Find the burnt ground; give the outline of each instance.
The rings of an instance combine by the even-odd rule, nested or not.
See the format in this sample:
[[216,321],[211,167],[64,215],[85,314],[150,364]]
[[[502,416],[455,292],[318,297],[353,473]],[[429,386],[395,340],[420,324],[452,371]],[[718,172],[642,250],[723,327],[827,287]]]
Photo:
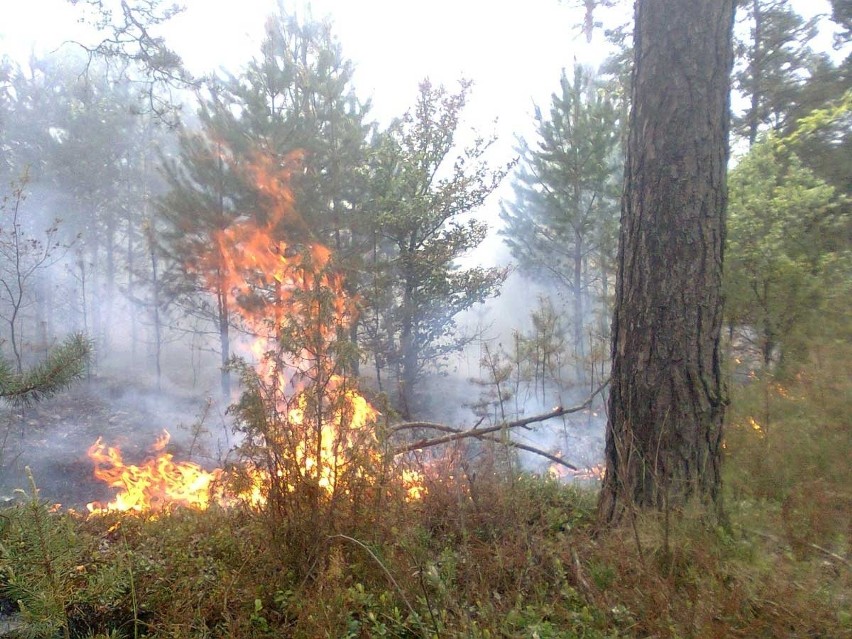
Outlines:
[[[25,409],[6,407],[0,408],[0,502],[21,498],[17,489],[30,489],[25,468],[30,467],[43,499],[73,508],[83,508],[90,500],[109,501],[114,492],[93,476],[93,465],[86,455],[87,450],[100,436],[107,445],[120,447],[126,463],[138,463],[145,459],[156,438],[167,428],[172,438],[167,450],[180,460],[190,459],[209,469],[217,466],[230,447],[229,436],[221,410],[200,397],[149,388],[132,388],[112,382],[95,380],[77,386],[48,400]],[[193,426],[200,423],[202,432],[194,435]]]

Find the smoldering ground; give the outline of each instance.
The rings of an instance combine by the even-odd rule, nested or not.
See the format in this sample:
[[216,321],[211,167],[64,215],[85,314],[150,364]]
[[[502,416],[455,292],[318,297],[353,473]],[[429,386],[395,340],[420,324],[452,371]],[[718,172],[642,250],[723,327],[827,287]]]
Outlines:
[[0,413],[0,456],[0,498],[9,501],[22,498],[21,489],[30,492],[29,469],[43,499],[81,510],[90,501],[107,501],[113,497],[112,490],[93,476],[93,462],[87,456],[87,450],[100,437],[106,445],[119,447],[128,463],[138,463],[150,456],[150,448],[165,429],[172,435],[167,450],[177,458],[213,468],[221,465],[232,445],[221,409],[204,398],[176,390],[164,391],[153,388],[129,388],[115,381],[93,380],[78,385],[50,399],[26,408],[5,406]]

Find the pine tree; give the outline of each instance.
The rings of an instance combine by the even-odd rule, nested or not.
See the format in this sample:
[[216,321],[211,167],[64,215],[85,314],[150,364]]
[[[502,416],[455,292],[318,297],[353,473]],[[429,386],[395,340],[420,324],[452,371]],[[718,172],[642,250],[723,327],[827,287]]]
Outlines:
[[102,0],[65,0],[73,5],[84,5],[88,10],[82,11],[79,21],[93,28],[91,41],[74,42],[87,59],[79,79],[86,80],[91,70],[106,66],[112,70],[117,81],[124,84],[131,83],[136,87],[141,98],[137,108],[143,113],[171,127],[179,124],[180,105],[172,100],[172,89],[199,88],[200,84],[185,68],[179,55],[166,45],[165,39],[157,34],[160,28],[185,9],[180,5],[166,0],[137,0],[130,2],[123,0],[118,5]]
[[[61,212],[63,223],[60,232],[65,243],[78,236],[76,244],[79,259],[67,282],[56,276],[43,289],[44,324],[58,323],[52,318],[66,312],[74,324],[96,340],[98,356],[108,356],[121,305],[122,274],[139,256],[142,242],[139,230],[149,204],[149,195],[156,188],[153,169],[154,143],[163,138],[163,131],[152,124],[151,119],[138,113],[140,97],[131,81],[117,79],[102,65],[92,64],[85,75],[83,58],[51,56],[31,61],[28,69],[13,69],[14,98],[8,104],[8,164],[13,171],[30,166],[32,208]],[[86,298],[75,286],[86,280]],[[54,288],[71,287],[69,294],[58,295]]]
[[329,23],[310,19],[302,20],[279,8],[279,12],[268,20],[260,57],[253,59],[239,76],[227,78],[219,91],[215,128],[220,140],[234,153],[247,158],[259,154],[283,160],[297,154],[301,157],[302,169],[294,178],[293,189],[300,219],[288,231],[304,240],[320,241],[338,253],[338,262],[357,253],[352,227],[353,212],[364,190],[363,169],[369,125],[364,122],[370,106],[357,99],[353,84],[353,65],[345,57]]
[[798,90],[815,56],[808,45],[817,32],[817,17],[806,21],[791,8],[788,0],[752,0],[741,5],[742,19],[751,24],[749,40],[737,42],[738,61],[733,85],[748,101],[748,105],[742,114],[734,118],[734,131],[747,140],[750,146],[756,142],[759,131],[767,128],[779,130],[785,126],[800,94]]
[[171,262],[165,290],[186,312],[211,322],[217,335],[221,364],[221,390],[223,398],[230,398],[230,375],[228,366],[231,356],[232,310],[227,291],[228,265],[217,239],[240,216],[254,211],[254,199],[246,187],[240,171],[241,160],[233,154],[216,137],[213,115],[203,108],[201,113],[204,130],[199,133],[185,131],[180,138],[178,157],[165,159],[163,172],[167,182],[167,192],[157,201],[158,218],[163,227],[160,234],[162,252]]
[[68,387],[82,378],[92,351],[90,342],[81,334],[74,334],[62,343],[52,349],[44,360],[26,370],[16,370],[8,360],[0,357],[0,398],[17,405],[26,405],[43,400]]
[[612,366],[605,453],[606,471],[599,499],[599,515],[605,523],[617,522],[637,507],[670,511],[694,499],[713,507],[719,504],[721,481],[721,447],[725,400],[721,374],[722,262],[728,150],[730,73],[732,62],[733,0],[638,0],[636,12],[633,79],[612,340]]
[[585,329],[594,291],[601,298],[606,298],[614,254],[614,240],[620,184],[620,127],[618,101],[578,64],[571,81],[564,72],[560,82],[561,91],[552,95],[549,118],[544,118],[537,107],[538,139],[534,146],[522,139],[519,148],[522,162],[514,183],[515,201],[503,203],[501,216],[507,225],[501,233],[523,272],[539,280],[556,283],[569,296],[571,311],[572,345],[580,378],[584,375]]
[[[347,273],[351,288],[357,284],[355,265],[360,255],[352,216],[363,191],[363,154],[367,129],[363,122],[367,108],[356,99],[352,82],[352,65],[343,55],[328,23],[309,20],[303,22],[281,10],[268,21],[260,57],[251,61],[241,75],[231,77],[213,89],[200,108],[201,132],[183,132],[179,158],[165,162],[170,191],[160,202],[160,213],[167,226],[163,241],[174,266],[176,290],[187,307],[215,322],[223,366],[230,357],[230,326],[235,322],[223,288],[227,266],[209,251],[211,238],[227,229],[237,217],[247,215],[263,220],[263,188],[252,168],[265,164],[285,166],[297,159],[301,168],[292,180],[296,207],[275,229],[276,239],[286,239],[290,245],[323,243],[336,250],[335,263]],[[223,371],[223,392],[228,389],[228,373]],[[211,290],[215,302],[209,304],[207,290]]]

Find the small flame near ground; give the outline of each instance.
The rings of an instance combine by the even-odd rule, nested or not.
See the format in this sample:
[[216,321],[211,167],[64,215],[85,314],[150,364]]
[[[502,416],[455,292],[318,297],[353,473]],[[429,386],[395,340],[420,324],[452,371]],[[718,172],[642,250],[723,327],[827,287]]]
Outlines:
[[154,455],[138,465],[125,463],[120,448],[105,445],[100,437],[86,452],[95,465],[94,476],[120,491],[113,500],[105,504],[94,502],[87,504],[89,513],[124,512],[143,512],[160,510],[169,505],[182,506],[204,510],[211,504],[222,478],[222,469],[208,471],[195,463],[186,461],[176,462],[171,454],[164,451],[170,440],[169,432],[164,431],[151,448]]
[[[106,503],[92,502],[87,504],[88,514],[95,515],[113,512],[149,514],[177,507],[205,510],[214,504],[225,507],[240,503],[256,508],[264,505],[267,477],[263,470],[248,468],[249,485],[236,493],[226,493],[226,472],[219,467],[209,471],[192,461],[175,461],[173,455],[165,451],[171,435],[165,430],[152,447],[152,455],[138,465],[125,463],[122,452],[118,447],[108,446],[100,438],[86,451],[95,466],[94,476],[118,491],[114,499]],[[421,499],[426,491],[420,471],[403,468],[400,474],[408,501]],[[328,462],[320,463],[319,486],[330,493],[335,488],[332,467]],[[308,457],[305,462],[309,470],[317,470],[313,461]]]
[[576,470],[571,469],[556,463],[552,463],[548,469],[548,474],[555,479],[562,480],[569,480],[602,481],[605,475],[606,469],[604,464],[600,464]]

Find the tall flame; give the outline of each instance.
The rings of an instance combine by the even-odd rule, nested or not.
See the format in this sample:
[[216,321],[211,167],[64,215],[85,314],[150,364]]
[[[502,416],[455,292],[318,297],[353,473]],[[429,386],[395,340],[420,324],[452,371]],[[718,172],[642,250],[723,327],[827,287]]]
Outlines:
[[[332,494],[351,451],[367,449],[378,464],[377,445],[370,427],[379,414],[341,375],[331,347],[341,334],[345,334],[356,312],[353,300],[346,294],[342,276],[331,269],[331,251],[320,244],[301,245],[281,238],[286,229],[300,225],[288,182],[298,157],[279,164],[266,156],[257,156],[247,171],[260,192],[262,208],[252,216],[244,216],[213,234],[214,247],[196,266],[211,288],[224,298],[228,308],[238,313],[243,328],[253,341],[247,348],[256,364],[257,377],[275,399],[273,409],[282,423],[277,432],[264,433],[267,445],[296,441],[290,449],[299,474],[286,476],[286,481],[311,481]],[[122,491],[108,505],[90,504],[90,510],[148,511],[170,503],[204,509],[215,499],[221,501],[221,491],[215,495],[223,470],[206,471],[192,462],[174,462],[171,455],[162,452],[168,440],[159,440],[158,456],[139,466],[125,465],[119,449],[105,446],[100,439],[89,449],[97,477]],[[263,483],[285,474],[282,469],[252,470],[252,488],[243,498],[255,504],[262,503]],[[421,497],[423,490],[418,473],[406,470],[402,478],[411,499]],[[282,348],[282,335],[298,335],[298,349]],[[329,400],[311,403],[311,383]]]

